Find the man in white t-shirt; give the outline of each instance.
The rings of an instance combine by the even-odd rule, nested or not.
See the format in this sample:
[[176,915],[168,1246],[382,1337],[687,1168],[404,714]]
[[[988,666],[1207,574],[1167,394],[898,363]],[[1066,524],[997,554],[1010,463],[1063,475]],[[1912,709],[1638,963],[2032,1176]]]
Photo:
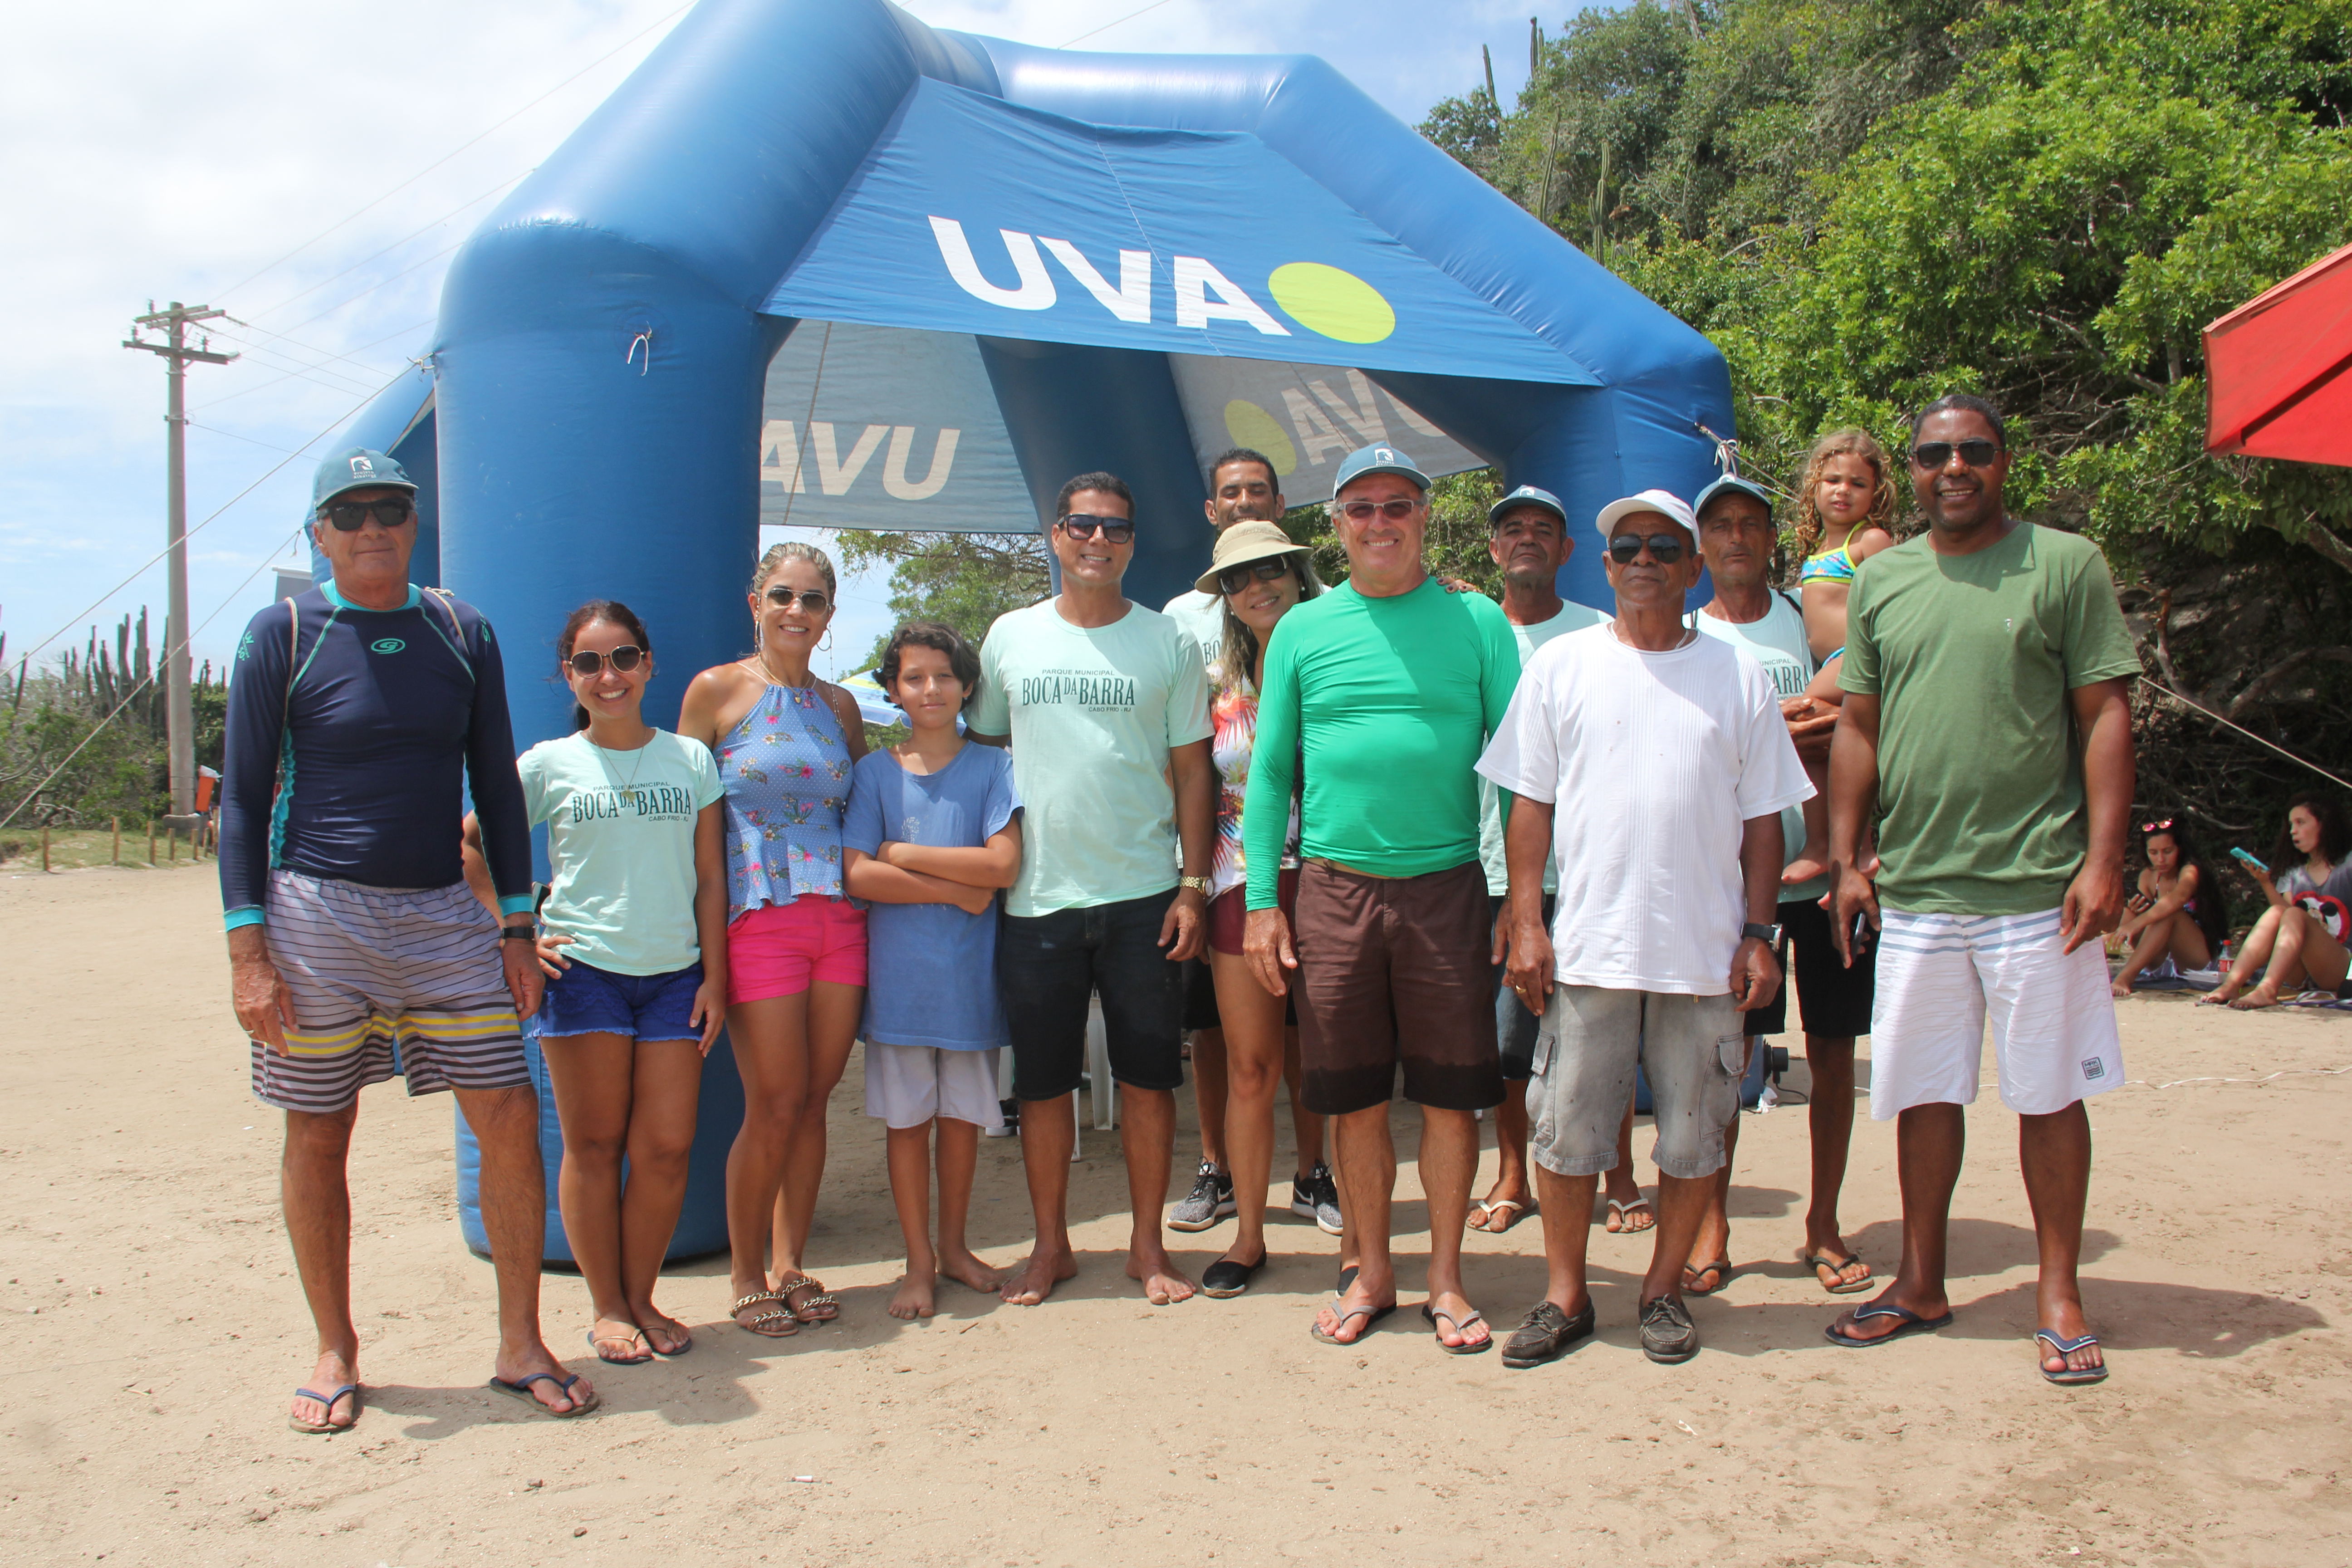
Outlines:
[[[1192,1035],[1192,1056],[1202,1155],[1192,1187],[1168,1213],[1169,1226],[1190,1233],[1206,1230],[1236,1213],[1237,1203],[1223,1142],[1227,1084],[1225,1046],[1206,951],[1182,965],[1183,1001],[1182,1027]],[[1286,507],[1273,459],[1252,448],[1234,447],[1220,454],[1210,466],[1204,513],[1215,537],[1238,522],[1254,520],[1279,524]],[[1341,1224],[1336,1182],[1324,1159],[1324,1121],[1300,1105],[1298,1055],[1295,1034],[1285,1064],[1297,1155],[1290,1206],[1293,1213],[1316,1221],[1326,1232],[1339,1233]],[[1192,633],[1213,671],[1222,657],[1225,611],[1222,595],[1189,590],[1170,600],[1161,612]]]
[[[1573,552],[1564,510],[1554,494],[1533,486],[1519,486],[1490,507],[1490,557],[1506,574],[1501,605],[1525,663],[1538,648],[1559,635],[1600,624],[1607,618],[1601,612],[1564,600],[1557,591],[1558,574]],[[1491,1233],[1507,1231],[1535,1203],[1526,1164],[1528,1114],[1521,1086],[1528,1079],[1538,1020],[1512,993],[1498,984],[1496,1001],[1497,1037],[1506,1095],[1496,1113],[1498,1173],[1486,1196],[1474,1205],[1468,1228]],[[1480,855],[1490,900],[1489,918],[1500,931],[1507,890],[1502,791],[1480,780]],[[1612,1197],[1622,1211],[1641,1198],[1628,1171],[1612,1175]],[[1544,885],[1547,920],[1555,882],[1548,861]],[[1499,982],[1503,961],[1497,957],[1495,969]]]
[[[1773,917],[1782,861],[1781,810],[1811,794],[1766,674],[1750,656],[1684,625],[1682,599],[1700,574],[1696,521],[1679,498],[1654,489],[1609,504],[1597,517],[1617,606],[1614,622],[1552,640],[1528,663],[1505,719],[1478,763],[1479,773],[1516,796],[1506,827],[1511,922],[1507,984],[1543,1016],[1528,1094],[1549,1272],[1548,1290],[1505,1347],[1505,1365],[1526,1368],[1554,1359],[1592,1331],[1595,1316],[1585,1279],[1585,1251],[1596,1178],[1617,1162],[1618,1131],[1638,1065],[1647,1072],[1655,1112],[1659,1199],[1653,1258],[1641,1289],[1641,1339],[1651,1360],[1676,1363],[1697,1353],[1698,1336],[1681,1299],[1681,1279],[1737,1102],[1746,1041],[1739,1013],[1769,1001],[1780,984]],[[1547,851],[1558,861],[1559,910],[1548,932],[1540,897]]]
[[[1829,917],[1819,902],[1829,889],[1826,877],[1781,888],[1779,915],[1802,1022],[1810,1080],[1808,1113],[1812,1170],[1801,1259],[1811,1266],[1824,1290],[1842,1295],[1870,1288],[1871,1269],[1843,1240],[1838,1213],[1853,1122],[1856,1038],[1869,1032],[1875,963],[1865,950],[1849,968],[1831,940]],[[1825,765],[1837,707],[1805,694],[1816,672],[1800,607],[1792,596],[1770,587],[1767,580],[1776,537],[1769,495],[1752,480],[1731,474],[1703,489],[1694,509],[1715,598],[1689,619],[1696,629],[1750,653],[1771,679],[1800,759]],[[1726,1165],[1717,1174],[1684,1281],[1685,1293],[1710,1294],[1729,1279],[1727,1194],[1738,1130],[1737,1118],[1726,1131]],[[1745,1022],[1751,1042],[1785,1031],[1789,991],[1785,987],[1770,1003],[1750,1011]],[[1825,844],[1809,844],[1800,810],[1783,813],[1784,855],[1825,855]]]
[[1120,585],[1134,552],[1133,496],[1116,475],[1088,472],[1063,486],[1048,541],[1061,572],[1056,596],[997,618],[981,648],[982,679],[967,720],[973,741],[1010,747],[1025,816],[1023,868],[1006,897],[997,951],[999,991],[1012,1037],[1024,1164],[1038,1232],[1034,1248],[1002,1286],[1005,1301],[1034,1306],[1077,1268],[1067,1234],[1068,1167],[1076,1139],[1073,1096],[1083,1070],[1090,999],[1100,997],[1111,1073],[1120,1087],[1132,1220],[1128,1271],[1155,1305],[1188,1299],[1195,1289],[1166,1253],[1160,1225],[1181,1071],[1179,963],[1200,952],[1205,932],[1205,892],[1213,845],[1213,785],[1205,670],[1195,640],[1171,618],[1125,599]]

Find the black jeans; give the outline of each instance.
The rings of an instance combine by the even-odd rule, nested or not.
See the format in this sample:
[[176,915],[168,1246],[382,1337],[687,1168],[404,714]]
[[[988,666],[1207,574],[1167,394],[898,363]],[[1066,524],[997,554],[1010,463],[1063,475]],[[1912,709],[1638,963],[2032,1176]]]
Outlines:
[[1076,1090],[1084,1067],[1089,998],[1100,994],[1114,1081],[1139,1090],[1172,1090],[1181,1085],[1182,970],[1158,943],[1161,927],[1176,889],[1141,898],[1031,917],[1003,916],[996,951],[1000,993],[1012,1036],[1016,1099],[1042,1102]]

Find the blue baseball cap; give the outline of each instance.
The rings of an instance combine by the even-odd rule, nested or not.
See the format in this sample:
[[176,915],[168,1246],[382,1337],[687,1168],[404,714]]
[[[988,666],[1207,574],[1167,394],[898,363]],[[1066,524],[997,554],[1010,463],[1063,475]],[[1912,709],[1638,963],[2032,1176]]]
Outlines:
[[1349,483],[1360,478],[1379,474],[1395,474],[1409,479],[1425,493],[1431,487],[1431,479],[1401,450],[1386,445],[1371,445],[1349,453],[1341,462],[1333,483],[1333,500]]
[[414,496],[419,489],[399,463],[383,452],[362,447],[354,447],[322,460],[314,478],[312,510],[314,513],[342,494],[358,489],[386,488],[404,489]]
[[1698,492],[1692,508],[1695,516],[1703,516],[1711,500],[1723,494],[1737,494],[1748,496],[1760,502],[1769,514],[1774,509],[1774,499],[1755,482],[1736,474],[1725,474]]
[[1519,505],[1531,504],[1549,511],[1557,518],[1565,531],[1568,521],[1562,503],[1551,492],[1531,485],[1521,485],[1501,498],[1490,508],[1487,515],[1490,528],[1498,524],[1505,512]]

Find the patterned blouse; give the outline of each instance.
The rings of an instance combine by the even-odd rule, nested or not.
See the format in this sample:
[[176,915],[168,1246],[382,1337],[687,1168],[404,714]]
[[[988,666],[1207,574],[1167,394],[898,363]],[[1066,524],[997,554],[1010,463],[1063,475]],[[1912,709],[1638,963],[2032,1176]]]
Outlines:
[[[1246,680],[1237,680],[1231,687],[1218,686],[1211,700],[1212,755],[1219,784],[1209,897],[1213,900],[1246,880],[1241,828],[1250,762],[1257,726],[1258,696]],[[1300,834],[1295,799],[1287,847],[1295,854]]]
[[753,708],[717,747],[719,774],[725,787],[730,920],[767,904],[783,905],[804,894],[843,899],[841,825],[850,789],[852,761],[838,719],[819,689],[770,684]]

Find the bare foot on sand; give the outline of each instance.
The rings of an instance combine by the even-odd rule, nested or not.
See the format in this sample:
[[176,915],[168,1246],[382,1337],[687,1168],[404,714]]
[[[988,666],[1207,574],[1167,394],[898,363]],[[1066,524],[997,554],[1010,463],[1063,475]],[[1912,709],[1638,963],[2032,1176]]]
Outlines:
[[530,1397],[557,1415],[570,1415],[593,1407],[598,1398],[592,1383],[583,1375],[575,1376],[541,1342],[535,1342],[518,1352],[502,1346],[494,1364],[494,1375],[506,1384],[515,1384],[539,1374],[550,1374],[525,1385]]
[[982,1294],[996,1292],[1003,1281],[1003,1272],[987,1264],[967,1249],[950,1249],[942,1246],[939,1254],[939,1274]]
[[2276,992],[2264,984],[2257,985],[2228,1001],[2227,1005],[2235,1010],[2253,1010],[2279,1005],[2280,999]]
[[936,1276],[930,1273],[911,1271],[899,1279],[896,1292],[886,1309],[889,1316],[905,1321],[931,1318],[935,1312],[935,1294]]
[[331,1351],[321,1353],[303,1387],[314,1392],[319,1397],[298,1394],[289,1409],[289,1421],[299,1429],[314,1432],[323,1430],[341,1431],[350,1428],[358,1419],[360,1402],[357,1388],[329,1404],[326,1398],[348,1384],[359,1384],[354,1357],[348,1357],[338,1352]]
[[1052,1253],[1037,1252],[1015,1264],[1000,1287],[1000,1298],[1010,1305],[1033,1306],[1042,1303],[1059,1282],[1074,1278],[1077,1271],[1074,1257],[1066,1247]]
[[683,1355],[691,1350],[693,1342],[690,1330],[685,1324],[660,1312],[648,1302],[636,1309],[637,1321],[649,1346],[656,1354],[667,1357]]
[[1145,1298],[1153,1305],[1168,1305],[1189,1300],[1197,1292],[1195,1285],[1176,1268],[1163,1247],[1155,1247],[1131,1248],[1126,1267],[1127,1276],[1142,1283]]
[[2134,994],[2133,986],[2128,974],[2119,974],[2111,983],[2111,995],[2116,999],[2125,999]]

